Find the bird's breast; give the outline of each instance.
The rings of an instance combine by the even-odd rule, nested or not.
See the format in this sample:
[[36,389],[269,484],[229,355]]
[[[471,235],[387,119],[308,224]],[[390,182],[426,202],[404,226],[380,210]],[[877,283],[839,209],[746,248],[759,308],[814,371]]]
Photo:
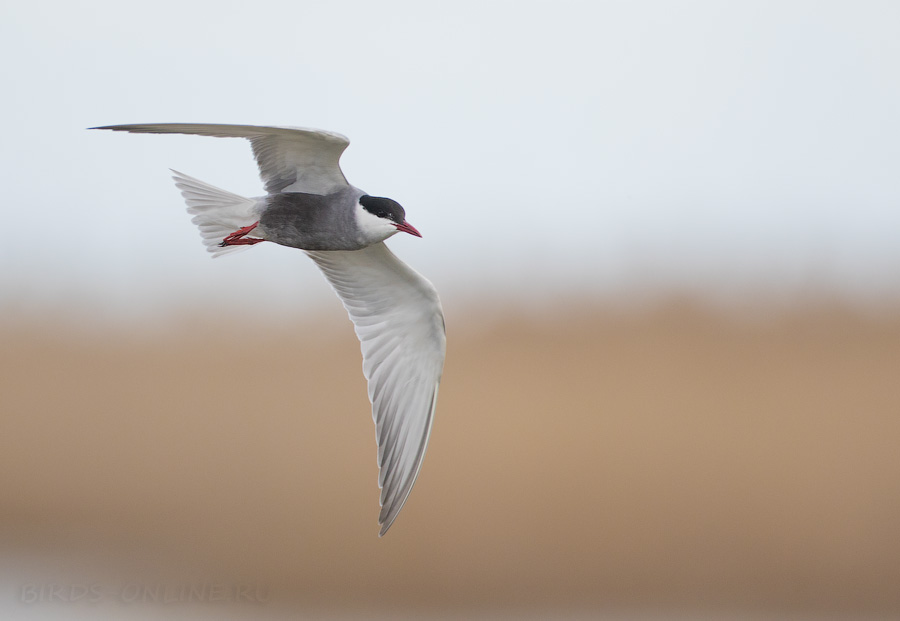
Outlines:
[[268,196],[266,206],[261,215],[259,225],[267,240],[283,245],[308,250],[357,250],[366,246],[361,239],[353,215],[354,198],[351,203],[342,194],[332,195],[320,195],[301,193],[280,193]]

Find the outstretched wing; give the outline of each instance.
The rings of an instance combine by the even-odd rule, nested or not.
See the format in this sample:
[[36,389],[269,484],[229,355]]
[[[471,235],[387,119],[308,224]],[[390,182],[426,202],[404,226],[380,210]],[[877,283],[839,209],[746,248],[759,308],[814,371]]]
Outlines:
[[282,192],[302,192],[316,194],[328,194],[348,185],[339,165],[340,156],[349,144],[349,139],[339,134],[321,130],[289,127],[213,124],[167,123],[163,124],[140,124],[118,125],[93,128],[136,133],[166,133],[191,134],[218,137],[242,137],[250,140],[266,190],[271,194]]
[[311,251],[307,253],[317,264],[342,301],[354,325],[361,344],[364,374],[368,381],[368,392],[372,405],[377,437],[381,512],[379,518],[380,536],[385,534],[403,506],[414,484],[423,461],[432,424],[445,353],[445,326],[439,298],[431,283],[396,257],[382,242],[357,251]]

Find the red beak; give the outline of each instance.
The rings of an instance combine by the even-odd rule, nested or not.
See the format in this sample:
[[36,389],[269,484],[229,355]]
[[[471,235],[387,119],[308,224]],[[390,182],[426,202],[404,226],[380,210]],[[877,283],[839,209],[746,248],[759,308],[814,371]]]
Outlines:
[[422,236],[417,229],[407,222],[405,221],[400,224],[394,224],[396,228],[400,231],[405,232],[410,234],[421,238]]

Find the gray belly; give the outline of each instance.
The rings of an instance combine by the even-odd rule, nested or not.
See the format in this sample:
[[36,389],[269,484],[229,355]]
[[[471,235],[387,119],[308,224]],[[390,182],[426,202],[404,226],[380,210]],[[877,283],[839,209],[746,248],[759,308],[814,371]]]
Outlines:
[[357,250],[364,247],[356,224],[355,215],[356,204],[361,193],[357,191],[344,191],[326,196],[301,193],[282,193],[268,196],[258,225],[267,240],[286,246],[308,250]]

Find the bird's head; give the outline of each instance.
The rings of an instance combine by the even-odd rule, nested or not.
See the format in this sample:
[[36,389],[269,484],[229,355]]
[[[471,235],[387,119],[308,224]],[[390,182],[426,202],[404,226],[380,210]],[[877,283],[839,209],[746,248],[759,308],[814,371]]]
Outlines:
[[419,237],[423,237],[413,226],[406,221],[404,208],[394,200],[387,198],[364,195],[359,200],[359,207],[357,211],[357,222],[364,236],[377,241],[381,241],[400,231]]

